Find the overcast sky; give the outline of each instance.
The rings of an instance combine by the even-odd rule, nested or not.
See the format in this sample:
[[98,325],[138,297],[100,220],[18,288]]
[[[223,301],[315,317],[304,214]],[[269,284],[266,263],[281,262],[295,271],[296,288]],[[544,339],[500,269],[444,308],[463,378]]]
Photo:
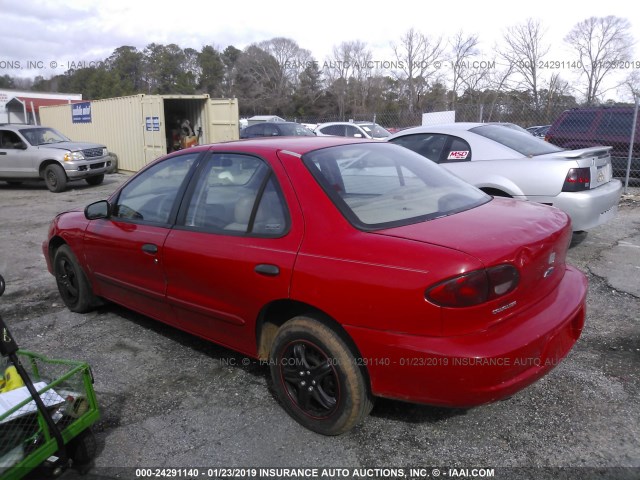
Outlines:
[[[14,77],[50,76],[63,73],[71,61],[99,61],[109,56],[115,48],[125,45],[134,46],[141,50],[150,43],[174,44],[199,50],[206,43],[222,50],[229,44],[241,49],[253,43],[279,36],[293,39],[303,48],[310,50],[317,61],[322,62],[341,41],[358,40],[368,43],[375,61],[394,61],[389,46],[411,28],[433,36],[450,36],[460,30],[468,34],[478,33],[482,50],[489,55],[508,27],[525,22],[529,18],[540,19],[546,29],[545,40],[554,46],[548,60],[573,60],[572,56],[562,45],[562,40],[575,24],[589,17],[613,15],[626,18],[632,23],[632,35],[640,42],[640,9],[630,0],[584,0],[576,4],[554,0],[534,0],[499,2],[456,0],[436,2],[393,1],[267,0],[190,0],[177,2],[122,0],[62,0],[57,2],[37,0],[0,0],[0,75],[7,74]],[[640,60],[640,45],[635,45],[634,60]]]

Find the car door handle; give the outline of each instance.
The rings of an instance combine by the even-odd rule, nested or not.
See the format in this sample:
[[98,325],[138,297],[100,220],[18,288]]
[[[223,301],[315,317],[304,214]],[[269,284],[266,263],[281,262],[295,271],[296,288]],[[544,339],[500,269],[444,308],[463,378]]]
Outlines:
[[270,264],[258,264],[254,269],[256,273],[258,273],[269,276],[275,276],[279,275],[280,271],[278,266]]
[[158,251],[158,247],[154,244],[144,244],[142,247],[142,249],[145,253],[152,254],[152,255],[157,253]]

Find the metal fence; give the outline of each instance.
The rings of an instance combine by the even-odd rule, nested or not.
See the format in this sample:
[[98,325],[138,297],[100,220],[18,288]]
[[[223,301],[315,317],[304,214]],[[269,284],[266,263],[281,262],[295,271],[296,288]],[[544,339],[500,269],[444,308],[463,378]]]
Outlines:
[[309,117],[295,117],[287,120],[313,125],[335,121],[371,121],[379,124],[393,132],[402,129],[427,123],[431,124],[455,122],[491,122],[512,123],[529,130],[531,134],[566,149],[577,149],[600,145],[611,146],[613,175],[624,182],[626,193],[629,186],[636,187],[640,186],[640,122],[638,118],[638,100],[634,106],[608,106],[576,108],[570,110],[547,108],[542,112],[520,110],[498,104],[482,105],[456,105],[455,110],[435,112],[368,112],[346,116],[332,115]]

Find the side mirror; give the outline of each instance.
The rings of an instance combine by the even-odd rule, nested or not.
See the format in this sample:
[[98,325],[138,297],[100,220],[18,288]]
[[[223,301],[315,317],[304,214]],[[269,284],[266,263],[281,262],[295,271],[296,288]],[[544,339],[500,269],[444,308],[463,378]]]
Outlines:
[[355,138],[363,138],[363,135],[359,133],[357,133],[353,135]]
[[85,217],[89,220],[102,219],[106,219],[110,217],[111,207],[107,200],[100,200],[102,201],[95,202],[87,206],[84,211]]
[[17,142],[15,145],[15,147],[16,149],[25,150],[29,147],[26,146],[28,145],[23,142]]

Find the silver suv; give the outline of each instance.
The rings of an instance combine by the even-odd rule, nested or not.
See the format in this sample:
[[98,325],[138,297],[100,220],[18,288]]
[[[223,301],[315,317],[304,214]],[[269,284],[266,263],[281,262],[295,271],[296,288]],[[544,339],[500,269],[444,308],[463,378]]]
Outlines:
[[74,142],[52,128],[30,125],[0,124],[0,179],[12,185],[18,185],[25,181],[43,179],[51,192],[60,192],[65,190],[68,181],[82,179],[91,185],[97,185],[103,182],[104,174],[110,171],[113,161],[104,145],[81,142]]

